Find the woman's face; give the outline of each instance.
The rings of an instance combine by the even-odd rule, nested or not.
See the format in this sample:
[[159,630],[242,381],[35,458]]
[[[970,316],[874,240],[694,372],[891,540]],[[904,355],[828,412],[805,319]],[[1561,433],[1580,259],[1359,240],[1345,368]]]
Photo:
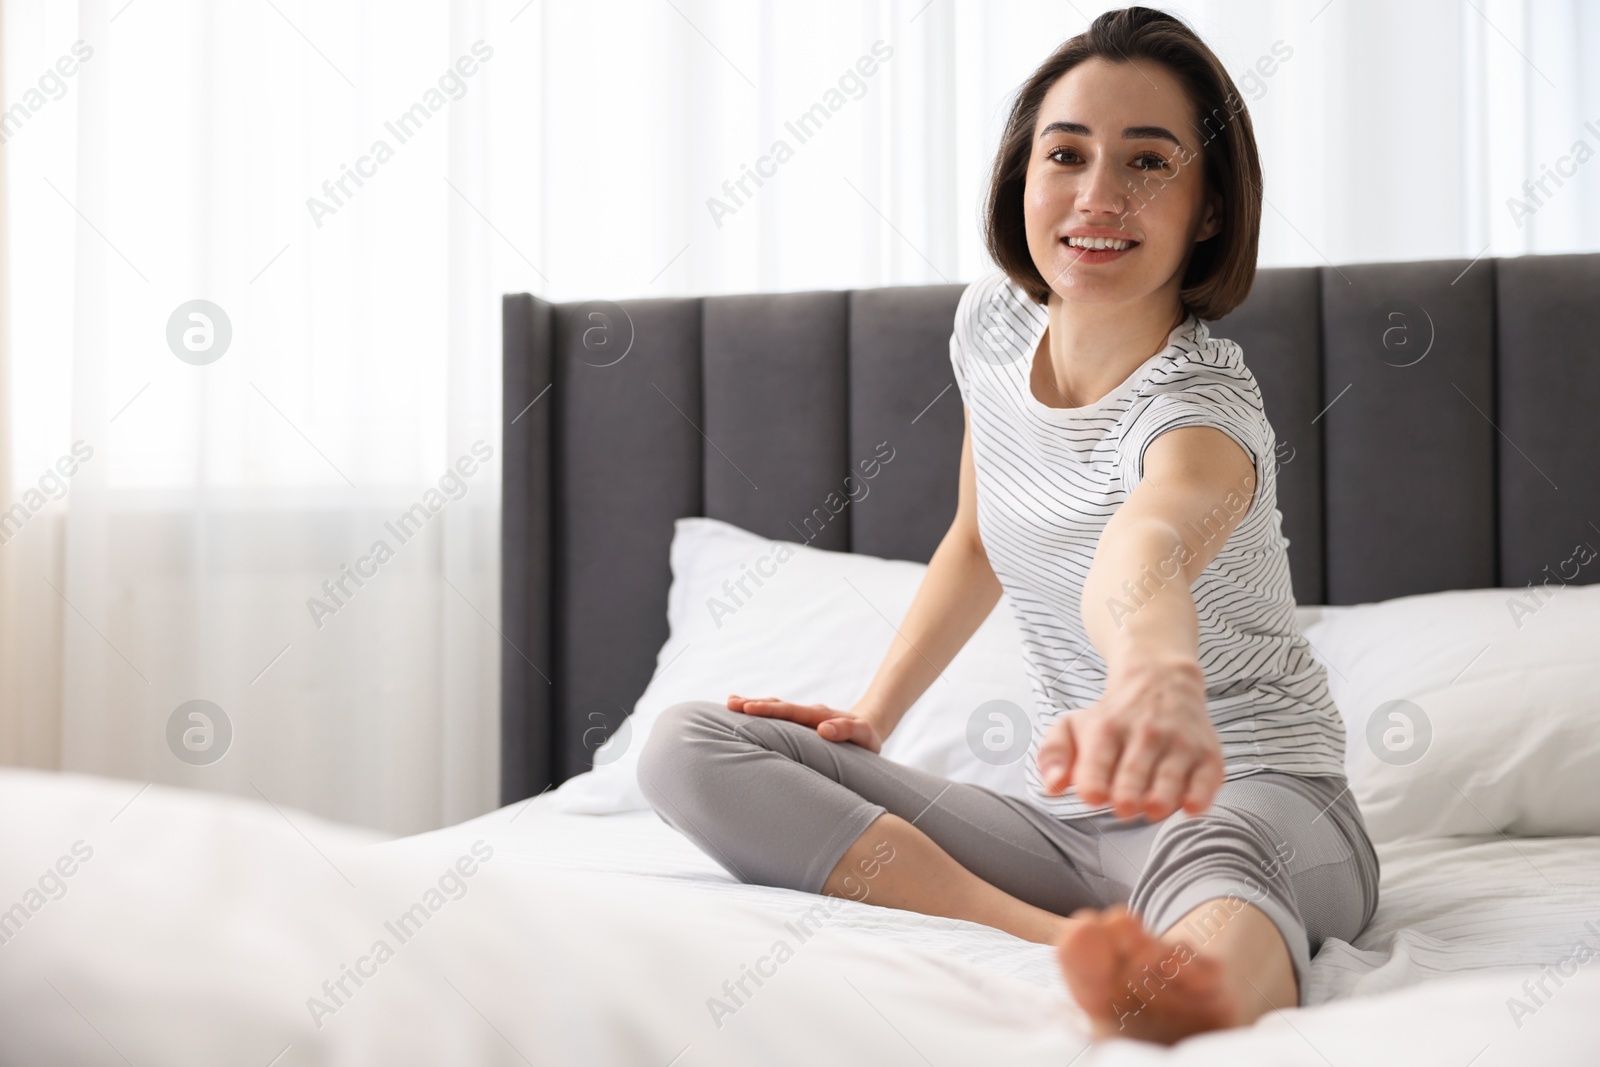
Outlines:
[[[1169,287],[1175,300],[1193,244],[1220,231],[1220,198],[1206,189],[1199,143],[1186,90],[1166,68],[1154,63],[1113,63],[1097,58],[1079,64],[1056,81],[1042,100],[1025,180],[1024,215],[1027,241],[1034,263],[1051,289],[1065,301],[1114,304],[1134,301]],[[1137,242],[1122,252],[1093,252],[1067,244],[1068,236],[1082,230]]]

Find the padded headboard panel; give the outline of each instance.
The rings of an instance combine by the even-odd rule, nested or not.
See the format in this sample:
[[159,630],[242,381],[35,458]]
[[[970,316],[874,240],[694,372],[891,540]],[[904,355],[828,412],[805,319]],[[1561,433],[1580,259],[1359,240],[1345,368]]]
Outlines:
[[[668,550],[676,517],[710,515],[772,538],[926,563],[954,516],[963,417],[947,354],[959,284],[858,290],[551,304],[522,293],[504,297],[502,800],[510,803],[589,768],[596,742],[617,726],[646,686],[667,633]],[[1211,326],[1212,335],[1237,341],[1259,382],[1279,443],[1278,500],[1300,604],[1349,604],[1454,588],[1595,582],[1600,563],[1572,570],[1576,547],[1600,541],[1600,254],[1262,269],[1246,304]],[[825,502],[849,497],[845,479],[881,440],[892,444],[896,456],[865,497],[834,513]]]

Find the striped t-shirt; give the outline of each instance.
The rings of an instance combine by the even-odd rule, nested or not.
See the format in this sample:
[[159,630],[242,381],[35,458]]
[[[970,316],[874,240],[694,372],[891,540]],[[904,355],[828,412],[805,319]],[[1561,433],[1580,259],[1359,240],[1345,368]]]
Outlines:
[[[1062,818],[1108,812],[1110,805],[1091,808],[1071,789],[1058,796],[1045,795],[1037,767],[1037,744],[1056,717],[1097,700],[1104,692],[1108,665],[1086,636],[1079,600],[1099,538],[1109,518],[1139,483],[1145,447],[1162,431],[1195,424],[1216,427],[1237,440],[1254,462],[1257,485],[1247,513],[1191,588],[1197,612],[1199,662],[1205,674],[1209,715],[1219,737],[1228,780],[1267,769],[1304,775],[1343,774],[1344,728],[1321,667],[1297,627],[1287,553],[1275,496],[1276,442],[1255,380],[1235,342],[1209,336],[1208,325],[1192,314],[1169,334],[1166,345],[1102,399],[1080,408],[1052,408],[1038,401],[1030,387],[1031,364],[1048,323],[1048,311],[1000,271],[970,283],[959,300],[949,352],[969,412],[979,531],[990,564],[1010,600],[1021,634],[1035,702],[1034,737],[1024,761],[1029,798],[1036,807]],[[1180,531],[1191,550],[1215,534],[1216,525]],[[1150,591],[1181,574],[1176,557],[1145,585]],[[1235,513],[1251,495],[1248,481],[1223,505]],[[1132,588],[1122,605],[1135,610],[1143,594]]]

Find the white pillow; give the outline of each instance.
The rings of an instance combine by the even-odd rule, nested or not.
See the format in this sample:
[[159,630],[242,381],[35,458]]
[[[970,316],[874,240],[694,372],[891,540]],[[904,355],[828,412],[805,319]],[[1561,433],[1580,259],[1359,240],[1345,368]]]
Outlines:
[[[596,814],[649,809],[636,778],[637,761],[653,722],[666,707],[689,699],[724,704],[729,693],[848,708],[862,695],[889,648],[927,569],[924,564],[819,549],[794,542],[771,541],[720,520],[691,516],[676,520],[670,555],[672,578],[668,599],[669,637],[658,654],[655,674],[624,724],[595,751],[595,769],[572,777],[550,794],[559,811]],[[1023,759],[1033,758],[1035,710],[1011,605],[1003,595],[990,616],[898,724],[884,744],[882,756],[953,780],[984,785],[1003,793],[1027,798]],[[1004,708],[1029,736],[990,716]],[[980,711],[990,700],[1007,702]],[[980,740],[969,745],[969,728]]]
[[1600,834],[1600,610],[1600,586],[1552,586],[1548,589],[1489,588],[1416,595],[1369,604],[1319,609],[1303,630],[1319,659],[1329,667],[1329,686],[1347,726],[1346,767],[1353,791],[1375,840],[1503,833],[1531,836]]

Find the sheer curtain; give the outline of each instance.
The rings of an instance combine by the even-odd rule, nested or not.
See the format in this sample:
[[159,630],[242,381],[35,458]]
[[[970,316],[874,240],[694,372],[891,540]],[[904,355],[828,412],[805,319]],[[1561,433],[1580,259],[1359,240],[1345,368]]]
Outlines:
[[[497,797],[497,665],[509,649],[498,636],[499,295],[512,290],[563,300],[967,281],[987,268],[976,220],[1008,93],[1050,49],[1109,5],[1009,2],[489,2],[83,0],[79,5],[4,0],[6,334],[0,527],[0,760],[52,768],[232,792],[404,834],[488,811]],[[1600,20],[1591,4],[1501,0],[1272,3],[1169,4],[1213,44],[1245,94],[1265,160],[1262,266],[1592,250],[1600,246],[1600,82],[1579,60],[1600,50]]]

